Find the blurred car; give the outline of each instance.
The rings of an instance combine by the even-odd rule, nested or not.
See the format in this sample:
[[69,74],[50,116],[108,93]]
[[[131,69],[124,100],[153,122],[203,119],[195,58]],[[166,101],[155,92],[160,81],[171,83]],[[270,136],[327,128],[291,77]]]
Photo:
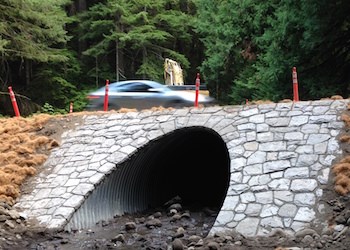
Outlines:
[[[108,93],[108,110],[117,110],[121,108],[128,108],[140,110],[155,107],[166,107],[164,108],[172,107],[177,108],[179,107],[194,106],[195,100],[195,92],[183,91],[178,91],[170,89],[168,86],[154,81],[146,80],[129,80],[125,81],[122,81],[109,84]],[[87,97],[89,101],[86,109],[92,111],[103,110],[105,93],[105,86],[93,92],[89,93]],[[207,105],[214,104],[215,99],[203,94],[198,94],[198,104],[206,106]]]

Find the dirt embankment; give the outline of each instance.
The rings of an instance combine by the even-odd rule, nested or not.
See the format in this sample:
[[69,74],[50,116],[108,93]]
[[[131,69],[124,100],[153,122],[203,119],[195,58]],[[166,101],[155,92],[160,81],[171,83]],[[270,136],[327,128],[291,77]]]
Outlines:
[[37,132],[41,130],[50,117],[47,115],[41,115],[30,118],[1,118],[0,121],[1,125],[0,132],[0,201],[4,201],[10,205],[13,205],[15,201],[20,195],[20,188],[22,184],[27,177],[36,174],[37,168],[45,162],[49,151],[54,147],[58,146],[58,143],[53,139],[46,136],[37,135]]
[[52,149],[60,145],[61,135],[64,131],[72,128],[80,123],[83,113],[79,114],[63,115],[56,115],[40,114],[25,118],[21,117],[4,118],[0,118],[0,202],[6,203],[7,205],[11,206],[15,203],[17,198],[21,195],[21,187],[28,177],[35,175],[41,170],[42,165],[46,160]]

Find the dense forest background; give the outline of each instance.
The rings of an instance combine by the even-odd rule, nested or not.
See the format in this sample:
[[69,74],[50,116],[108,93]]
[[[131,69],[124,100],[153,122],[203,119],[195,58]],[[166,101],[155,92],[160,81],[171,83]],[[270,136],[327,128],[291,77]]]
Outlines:
[[86,103],[85,96],[87,92],[105,84],[106,79],[113,81],[139,78],[156,80],[163,83],[164,58],[170,58],[179,62],[183,69],[186,84],[194,84],[197,71],[201,76],[201,81],[206,84],[211,94],[222,104],[239,104],[247,100],[265,100],[278,101],[284,99],[292,99],[292,67],[297,67],[299,84],[299,95],[301,100],[317,99],[334,95],[349,97],[350,77],[350,4],[348,0],[268,0],[264,1],[248,0],[66,0],[0,0],[0,113],[4,114],[8,98],[8,86],[12,86],[17,95],[40,106],[63,112],[69,110],[69,103],[73,101],[75,110],[83,110]]

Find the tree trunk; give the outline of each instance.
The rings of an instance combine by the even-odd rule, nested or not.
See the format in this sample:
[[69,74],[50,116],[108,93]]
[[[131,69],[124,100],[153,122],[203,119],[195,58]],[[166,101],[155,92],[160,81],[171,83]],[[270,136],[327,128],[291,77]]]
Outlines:
[[115,52],[116,58],[116,80],[118,83],[119,79],[119,74],[120,70],[119,61],[119,40],[120,39],[116,38],[115,42],[116,50],[116,54]]
[[[72,15],[76,15],[78,13],[83,12],[87,10],[87,5],[86,0],[76,0],[75,3],[72,4],[71,9]],[[87,48],[87,44],[85,40],[81,39],[79,39],[78,42],[78,52],[80,56],[84,50],[85,51]]]
[[30,78],[31,74],[30,73],[31,69],[31,65],[29,60],[28,59],[24,59],[25,61],[25,90],[30,84]]
[[[124,57],[122,51],[122,50],[119,45],[119,38],[117,37],[115,41],[115,47],[116,53],[115,51],[116,67],[116,81],[120,81],[120,77],[121,75],[124,79],[125,77],[125,73],[124,69],[125,69],[124,61]],[[120,15],[117,14],[115,17],[115,31],[117,34],[123,32],[123,26],[124,25],[120,24]]]
[[85,11],[87,6],[86,1],[87,0],[78,0],[78,12],[80,12]]
[[96,88],[98,88],[99,80],[99,74],[98,76],[99,72],[98,58],[96,55],[95,60],[95,80]]
[[[143,64],[145,64],[147,59],[147,51],[146,47],[143,47],[142,52],[142,60]],[[143,79],[147,78],[146,77],[146,76],[143,72]]]

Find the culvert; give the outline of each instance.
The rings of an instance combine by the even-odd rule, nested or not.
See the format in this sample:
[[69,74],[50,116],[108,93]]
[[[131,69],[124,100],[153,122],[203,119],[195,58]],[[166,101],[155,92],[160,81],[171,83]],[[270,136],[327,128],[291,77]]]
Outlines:
[[87,198],[82,205],[74,214],[66,226],[66,230],[87,228],[95,225],[98,221],[111,219],[117,215],[130,214],[143,211],[147,209],[160,207],[167,201],[177,195],[181,197],[183,206],[198,208],[207,207],[219,211],[226,196],[230,178],[230,160],[228,150],[222,138],[213,130],[203,127],[188,127],[176,130],[156,140],[152,141],[145,146],[141,148],[124,162],[116,166],[115,170],[104,179]]

